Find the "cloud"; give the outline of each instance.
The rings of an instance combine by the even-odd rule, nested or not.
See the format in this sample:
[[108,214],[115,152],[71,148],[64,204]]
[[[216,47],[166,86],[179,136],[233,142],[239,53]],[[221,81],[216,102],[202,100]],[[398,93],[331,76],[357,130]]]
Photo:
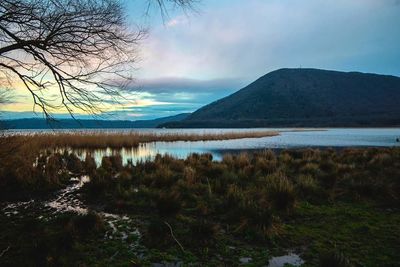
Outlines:
[[229,77],[245,78],[248,82],[275,69],[285,67],[312,67],[342,70],[353,70],[400,75],[400,51],[397,46],[400,41],[400,7],[398,0],[307,0],[303,1],[291,0],[224,0],[218,1],[204,0],[200,13],[189,18],[189,23],[178,23],[178,19],[171,19],[172,27],[159,26],[153,28],[143,47],[143,58],[141,76],[149,78],[164,76],[177,76],[201,79],[217,79]]
[[239,89],[246,83],[238,79],[223,79],[205,80],[201,80],[186,78],[166,77],[168,78],[145,79],[141,79],[131,86],[130,89],[132,91],[138,91],[150,93],[172,93],[193,92],[200,93],[205,92],[209,93],[221,91],[233,91]]
[[169,28],[176,27],[176,26],[184,24],[189,23],[188,17],[186,16],[178,16],[174,18],[169,20],[170,21],[167,21],[165,25]]
[[200,80],[184,78],[170,78],[146,79],[139,80],[133,85],[131,85],[125,93],[128,99],[137,99],[134,101],[128,101],[119,109],[111,113],[115,116],[121,118],[125,116],[132,120],[132,114],[143,119],[149,119],[173,115],[181,113],[185,113],[192,112],[203,106],[232,93],[245,86],[245,82],[235,79]]
[[128,88],[128,94],[135,98],[139,95],[142,102],[145,100],[151,100],[153,104],[162,103],[168,103],[165,105],[178,104],[192,104],[197,107],[200,105],[204,105],[226,96],[240,89],[246,85],[246,82],[236,79],[199,80],[184,78],[170,78],[146,79],[139,80]]
[[[348,71],[357,71],[390,74],[400,76],[400,0],[222,0],[202,0],[198,7],[199,14],[194,13],[184,16],[178,12],[171,12],[169,21],[161,21],[159,14],[154,14],[148,39],[142,43],[140,68],[134,75],[138,78],[138,82],[128,88],[124,95],[127,99],[121,107],[115,107],[110,113],[129,119],[139,116],[143,119],[166,116],[184,112],[191,112],[204,105],[230,94],[272,70],[285,67],[310,67]],[[26,111],[32,109],[31,97],[26,90],[15,101],[22,103],[6,105],[2,110],[17,111]],[[134,22],[145,6],[138,8],[132,2],[128,4],[130,19]]]
[[[118,104],[107,100],[103,103],[108,107],[102,115],[107,119],[126,119],[130,120],[143,119],[151,119],[183,113],[193,112],[202,106],[228,95],[243,87],[245,82],[235,79],[201,80],[182,78],[170,78],[147,79],[143,79],[132,85],[123,92],[124,99]],[[44,116],[39,112],[37,116],[31,112],[32,108],[31,104],[27,102],[2,108],[10,112],[4,114],[4,118],[39,117]],[[55,117],[62,118],[69,116],[64,114],[55,114]],[[78,118],[91,118],[83,114],[78,114]],[[27,112],[18,112],[20,111],[29,111]]]

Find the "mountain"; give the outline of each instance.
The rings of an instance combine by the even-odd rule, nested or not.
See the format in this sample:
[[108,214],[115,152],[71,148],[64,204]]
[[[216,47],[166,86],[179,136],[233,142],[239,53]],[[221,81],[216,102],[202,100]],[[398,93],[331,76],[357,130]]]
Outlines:
[[50,122],[44,119],[27,119],[5,120],[1,121],[0,124],[1,127],[7,129],[97,129],[104,128],[108,129],[115,128],[155,128],[159,125],[165,123],[173,121],[178,121],[186,118],[190,113],[184,113],[173,116],[165,117],[152,120],[125,121],[123,120],[84,120],[62,119]]
[[194,128],[201,127],[292,127],[357,127],[400,126],[400,77],[354,72],[344,72],[313,69],[281,69],[267,74],[244,88],[231,95],[201,108],[180,122],[171,122],[161,125],[162,127],[183,128],[189,127]]

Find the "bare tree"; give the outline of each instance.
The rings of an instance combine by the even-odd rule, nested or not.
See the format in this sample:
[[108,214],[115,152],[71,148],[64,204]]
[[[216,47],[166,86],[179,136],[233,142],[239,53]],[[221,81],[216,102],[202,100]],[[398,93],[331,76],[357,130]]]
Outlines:
[[148,4],[147,11],[151,10],[152,5],[156,4],[160,10],[161,14],[164,19],[169,16],[168,15],[168,3],[172,3],[173,5],[181,7],[185,10],[194,10],[194,4],[200,0],[171,0],[167,1],[161,0],[148,0]]
[[[2,128],[1,122],[2,118],[2,111],[1,109],[2,105],[7,104],[12,102],[12,96],[9,90],[3,89],[5,88],[0,88],[0,131],[3,129]],[[1,135],[1,131],[0,133],[0,137]]]
[[9,102],[9,94],[7,90],[1,89],[0,90],[0,107],[3,103],[4,104]]
[[[134,29],[127,24],[123,5],[120,0],[0,0],[0,86],[11,88],[18,84],[30,91],[34,103],[33,109],[38,106],[48,119],[55,110],[66,109],[73,117],[75,112],[79,111],[91,114],[96,114],[102,111],[105,103],[118,100],[125,85],[130,80],[137,54],[136,48],[138,43],[145,35],[145,31],[139,28]],[[171,4],[186,8],[191,7],[193,0],[147,0],[151,6],[154,2],[161,10],[163,15],[166,11],[166,5]]]
[[[0,159],[1,161],[4,157],[6,155],[11,151],[9,148],[10,147],[8,144],[8,140],[4,139],[5,135],[4,131],[5,127],[3,124],[2,119],[2,113],[0,109]],[[9,103],[10,99],[10,95],[9,95],[8,91],[0,88],[0,108],[4,104]]]

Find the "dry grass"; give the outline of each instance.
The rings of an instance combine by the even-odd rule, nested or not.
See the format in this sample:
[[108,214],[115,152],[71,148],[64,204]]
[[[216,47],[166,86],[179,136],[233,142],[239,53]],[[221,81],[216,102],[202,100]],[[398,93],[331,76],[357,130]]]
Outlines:
[[[235,132],[211,134],[186,134],[168,133],[164,134],[150,133],[140,133],[136,132],[124,133],[99,133],[95,132],[85,133],[67,133],[45,134],[38,134],[27,136],[15,136],[12,138],[21,140],[24,142],[35,143],[42,148],[58,148],[62,147],[94,149],[111,148],[124,148],[135,147],[142,143],[161,141],[165,142],[182,141],[201,141],[222,140],[248,138],[256,138],[274,136],[278,135],[278,132],[266,131],[249,131],[247,132]],[[5,137],[6,139],[10,137]]]

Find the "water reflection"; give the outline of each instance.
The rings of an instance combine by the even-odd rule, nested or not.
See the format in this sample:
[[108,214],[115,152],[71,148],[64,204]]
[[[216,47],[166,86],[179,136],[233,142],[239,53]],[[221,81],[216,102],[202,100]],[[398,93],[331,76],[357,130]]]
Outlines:
[[[70,152],[74,152],[81,160],[85,159],[86,155],[90,154],[95,160],[97,165],[99,166],[103,157],[106,156],[121,155],[123,160],[124,165],[128,163],[128,161],[132,161],[132,163],[136,163],[138,161],[143,161],[149,159],[149,160],[153,158],[157,155],[157,150],[149,144],[142,144],[137,147],[117,149],[110,149],[112,148],[102,149],[91,150],[85,149],[69,149]],[[59,151],[63,153],[63,150]]]
[[381,128],[377,129],[326,129],[322,131],[295,131],[281,130],[280,136],[257,138],[248,138],[231,140],[215,141],[203,141],[189,142],[185,141],[171,142],[157,142],[142,144],[136,148],[125,148],[116,150],[112,149],[86,150],[74,150],[83,160],[89,152],[95,159],[97,164],[100,164],[103,156],[109,156],[119,154],[122,156],[124,165],[129,161],[135,162],[153,158],[158,154],[169,154],[178,158],[185,158],[192,153],[212,153],[215,160],[220,160],[224,153],[245,151],[250,150],[276,149],[293,148],[316,147],[391,147],[397,146],[400,147],[400,143],[395,140],[400,137],[400,128],[394,128],[386,129]]
[[[206,142],[154,142],[152,143],[148,143],[142,144],[137,147],[117,149],[113,149],[109,148],[105,149],[97,149],[93,150],[87,149],[66,149],[67,151],[75,153],[81,160],[85,159],[86,155],[91,155],[95,160],[97,165],[100,165],[103,157],[106,156],[121,155],[124,164],[131,162],[134,164],[139,161],[152,160],[158,154],[168,154],[178,158],[186,158],[189,154],[194,153],[213,153],[216,160],[221,160],[221,156],[216,152],[212,152],[206,148],[196,147],[193,150],[190,143],[203,143],[204,146]],[[65,149],[60,149],[59,148],[58,152],[63,153]]]

